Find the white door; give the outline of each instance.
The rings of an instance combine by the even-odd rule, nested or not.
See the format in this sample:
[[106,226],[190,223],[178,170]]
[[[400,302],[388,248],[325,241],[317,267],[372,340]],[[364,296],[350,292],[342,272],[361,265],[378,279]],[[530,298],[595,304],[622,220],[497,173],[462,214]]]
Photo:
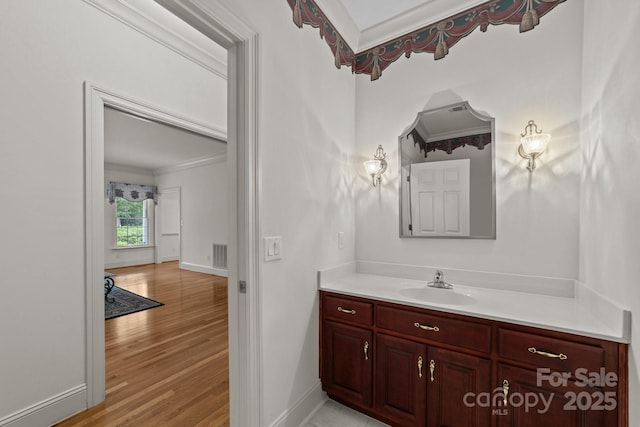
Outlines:
[[470,159],[460,159],[412,164],[410,173],[412,236],[470,236],[470,205],[469,201],[470,187]]
[[159,202],[157,208],[157,212],[159,212],[158,242],[159,262],[180,260],[181,252],[181,242],[180,238],[181,228],[181,205],[180,201],[181,189],[177,187],[175,188],[160,189],[159,194]]

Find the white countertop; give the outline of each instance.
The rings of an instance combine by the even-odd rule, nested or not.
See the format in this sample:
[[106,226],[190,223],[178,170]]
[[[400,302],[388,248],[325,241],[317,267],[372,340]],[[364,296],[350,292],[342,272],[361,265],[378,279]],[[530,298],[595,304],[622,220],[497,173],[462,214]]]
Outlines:
[[[407,296],[403,289],[426,287],[427,281],[352,272],[345,274],[324,274],[325,280],[321,271],[319,283],[320,290],[418,307],[529,326],[570,333],[624,343],[630,343],[630,313],[614,306],[607,302],[604,304],[588,292],[577,292],[575,297],[557,296],[472,286],[454,285],[453,291],[472,298],[468,304],[443,304]],[[444,289],[433,289],[440,292],[452,292]]]

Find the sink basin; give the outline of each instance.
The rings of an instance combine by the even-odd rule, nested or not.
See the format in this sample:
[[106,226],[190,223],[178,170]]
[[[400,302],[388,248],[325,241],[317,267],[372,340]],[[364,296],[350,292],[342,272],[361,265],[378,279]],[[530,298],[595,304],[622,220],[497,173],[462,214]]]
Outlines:
[[466,294],[459,292],[454,289],[444,289],[428,287],[424,286],[425,287],[413,288],[409,288],[400,290],[400,295],[425,302],[430,302],[439,304],[462,305],[467,305],[476,302],[474,298]]

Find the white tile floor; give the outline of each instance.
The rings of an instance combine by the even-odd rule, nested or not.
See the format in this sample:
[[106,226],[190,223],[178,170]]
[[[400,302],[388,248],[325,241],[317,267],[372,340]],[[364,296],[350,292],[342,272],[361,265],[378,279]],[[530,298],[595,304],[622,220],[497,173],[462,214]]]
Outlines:
[[332,400],[328,400],[313,416],[304,427],[384,427],[388,425],[367,416],[340,404]]

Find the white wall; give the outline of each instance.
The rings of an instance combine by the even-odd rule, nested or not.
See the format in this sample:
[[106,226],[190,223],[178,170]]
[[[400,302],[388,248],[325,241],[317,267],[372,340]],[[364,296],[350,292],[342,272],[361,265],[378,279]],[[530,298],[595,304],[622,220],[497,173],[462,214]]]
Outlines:
[[[542,18],[540,25],[530,32],[519,34],[517,25],[491,26],[485,34],[478,30],[451,48],[446,58],[435,62],[432,54],[415,54],[408,60],[403,57],[386,69],[378,81],[370,82],[368,76],[357,75],[356,96],[356,150],[358,157],[354,167],[358,169],[356,216],[356,259],[449,268],[570,278],[577,278],[578,267],[579,175],[580,156],[578,151],[581,89],[583,2],[565,2]],[[469,240],[398,238],[399,180],[398,137],[412,122],[419,111],[454,102],[459,99],[468,100],[473,108],[495,117],[497,240]],[[531,118],[552,137],[549,149],[539,161],[537,169],[531,175],[525,167],[527,162],[517,155],[520,134]],[[360,163],[371,157],[380,143],[388,154],[389,169],[380,188],[374,190]]]
[[156,176],[156,184],[160,189],[180,187],[181,199],[181,213],[183,224],[181,231],[182,250],[180,262],[182,267],[208,273],[213,273],[212,256],[213,243],[228,243],[228,200],[227,196],[228,176],[226,158],[222,158],[205,165],[189,168],[163,174]]
[[4,57],[0,72],[0,91],[3,101],[0,107],[2,143],[0,149],[0,197],[3,201],[0,219],[5,226],[3,240],[12,244],[3,246],[0,261],[3,291],[0,313],[0,397],[0,420],[85,383],[85,304],[84,169],[83,82],[87,80],[217,128],[226,128],[226,82],[81,1],[8,0],[0,2],[0,50]]
[[640,425],[640,409],[636,403],[640,394],[640,289],[638,284],[640,265],[638,261],[640,234],[638,223],[640,216],[640,198],[638,188],[640,180],[640,106],[638,102],[640,98],[640,57],[637,46],[637,23],[640,19],[640,3],[630,0],[618,1],[614,8],[597,0],[586,0],[585,5],[585,19],[583,93],[583,133],[581,141],[581,153],[583,165],[581,177],[580,281],[632,312],[632,342],[629,355],[630,407],[630,426]]
[[[349,69],[336,70],[330,50],[315,28],[306,27],[300,31],[292,22],[292,12],[286,1],[278,0],[224,0],[224,4],[260,34],[260,124],[261,180],[260,188],[262,236],[283,236],[283,260],[261,264],[262,319],[263,425],[267,426],[275,421],[297,426],[293,416],[286,421],[282,417],[305,393],[318,386],[318,301],[316,275],[318,269],[354,260],[354,240],[353,171],[351,165],[354,136],[354,80]],[[338,251],[337,236],[339,231],[345,232],[345,248]]]
[[114,222],[116,211],[116,205],[108,202],[106,190],[107,186],[110,181],[132,183],[144,185],[155,185],[155,180],[151,172],[142,170],[137,171],[129,168],[123,168],[112,165],[105,165],[105,196],[104,203],[105,207],[104,222],[104,236],[105,268],[111,268],[147,264],[155,262],[155,255],[154,248],[116,249]]

